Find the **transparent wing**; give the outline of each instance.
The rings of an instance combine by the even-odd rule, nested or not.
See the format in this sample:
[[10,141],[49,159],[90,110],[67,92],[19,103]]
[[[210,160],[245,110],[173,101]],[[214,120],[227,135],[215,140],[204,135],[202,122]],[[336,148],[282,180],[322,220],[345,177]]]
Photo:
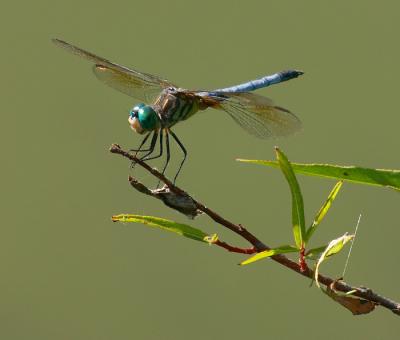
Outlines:
[[98,79],[107,85],[123,93],[150,104],[160,93],[164,87],[174,86],[168,83],[161,86],[160,82],[155,82],[153,78],[150,83],[150,78],[147,74],[148,80],[143,79],[144,74],[140,74],[141,78],[139,78],[138,73],[134,75],[125,71],[123,72],[101,65],[93,65],[93,72]]
[[213,107],[221,109],[227,112],[234,120],[237,123],[249,133],[260,138],[265,138],[285,136],[295,133],[301,129],[301,122],[293,113],[281,107],[277,106],[268,98],[255,94],[246,92],[238,93],[228,93],[220,92],[214,93],[210,92],[208,96],[215,101]]
[[125,94],[146,102],[151,102],[165,87],[176,87],[168,81],[153,75],[130,69],[112,62],[59,39],[53,39],[54,43],[72,53],[95,63],[93,70],[98,79],[113,88]]

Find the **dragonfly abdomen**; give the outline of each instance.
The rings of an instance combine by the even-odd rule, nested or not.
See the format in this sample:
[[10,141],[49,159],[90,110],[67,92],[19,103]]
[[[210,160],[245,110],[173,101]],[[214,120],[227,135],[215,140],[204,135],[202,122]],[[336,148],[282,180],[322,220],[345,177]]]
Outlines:
[[252,91],[285,81],[296,78],[304,73],[302,71],[292,70],[286,70],[288,71],[283,71],[254,80],[245,83],[230,87],[226,88],[218,89],[211,92],[227,92],[231,93],[240,92],[247,92]]

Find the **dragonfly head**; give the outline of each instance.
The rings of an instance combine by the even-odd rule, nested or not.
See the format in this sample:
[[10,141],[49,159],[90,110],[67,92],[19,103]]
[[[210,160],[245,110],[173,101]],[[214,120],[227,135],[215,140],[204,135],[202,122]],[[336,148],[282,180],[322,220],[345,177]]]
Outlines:
[[135,105],[130,112],[128,120],[130,124],[132,129],[137,133],[142,134],[148,131],[151,131],[159,127],[159,119],[157,114],[152,107],[153,106],[142,104]]

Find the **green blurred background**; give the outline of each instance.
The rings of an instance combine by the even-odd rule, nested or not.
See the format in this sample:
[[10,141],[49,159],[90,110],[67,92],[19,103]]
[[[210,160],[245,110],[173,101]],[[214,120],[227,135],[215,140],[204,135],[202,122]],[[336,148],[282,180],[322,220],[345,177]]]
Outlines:
[[[166,339],[321,338],[386,339],[398,336],[398,318],[381,308],[366,316],[355,317],[320,293],[309,281],[268,260],[243,268],[236,265],[245,257],[139,225],[112,224],[110,217],[118,213],[148,214],[187,223],[241,246],[247,244],[203,216],[193,222],[131,189],[127,182],[129,162],[107,151],[113,141],[127,148],[137,146],[140,138],[129,129],[126,115],[135,101],[101,84],[92,76],[90,64],[55,47],[49,40],[56,36],[122,64],[162,76],[186,88],[214,88],[232,85],[287,68],[304,69],[304,77],[257,92],[296,112],[304,123],[304,131],[288,139],[261,141],[247,134],[222,112],[208,110],[174,128],[191,153],[178,184],[209,206],[234,222],[241,223],[272,247],[291,241],[289,189],[280,171],[236,162],[235,158],[273,159],[273,145],[279,145],[292,161],[321,162],[383,168],[400,168],[398,134],[399,130],[398,93],[400,49],[398,41],[400,4],[395,1],[164,1],[57,1],[13,2],[5,0],[0,14],[2,71],[0,80],[2,121],[2,198],[0,339]],[[346,276],[347,282],[369,286],[399,301],[398,241],[400,236],[398,214],[399,194],[387,189],[346,184],[313,242],[314,247],[354,229],[359,213],[364,214]],[[309,222],[335,182],[300,176]],[[344,253],[322,267],[322,272],[335,277],[341,275],[345,259]],[[138,169],[135,173],[144,183],[155,185],[155,181]],[[173,149],[173,170],[181,156],[179,150]]]

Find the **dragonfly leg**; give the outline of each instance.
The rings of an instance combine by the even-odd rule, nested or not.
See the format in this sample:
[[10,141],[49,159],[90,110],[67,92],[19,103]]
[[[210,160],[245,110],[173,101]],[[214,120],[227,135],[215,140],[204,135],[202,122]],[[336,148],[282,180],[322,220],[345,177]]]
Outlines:
[[149,132],[144,138],[141,143],[138,149],[131,149],[128,151],[136,152],[135,155],[136,156],[138,152],[146,152],[150,150],[141,150],[141,149],[148,139],[151,134],[151,132]]
[[146,161],[158,158],[162,156],[163,152],[163,133],[161,132],[159,136],[159,150],[160,150],[158,155],[150,157],[144,158],[146,157],[142,157],[141,160]]
[[169,132],[180,147],[184,155],[183,160],[182,160],[177,172],[174,178],[174,179],[173,183],[175,184],[177,178],[187,157],[187,151],[180,140],[179,139],[176,135],[175,133],[170,130],[169,131]]
[[167,155],[166,158],[166,162],[163,168],[162,172],[163,176],[165,172],[170,160],[170,151],[169,136],[168,131],[169,130],[165,129],[165,135],[166,139],[165,141],[166,147],[166,151]]
[[147,153],[140,157],[141,160],[145,160],[146,158],[147,157],[153,153],[155,148],[156,143],[158,138],[158,131],[156,130],[154,130],[153,137],[152,137],[149,149],[148,148]]
[[[144,160],[143,159],[151,154],[154,150],[155,146],[158,136],[158,132],[159,131],[155,130],[152,137],[150,146],[148,150],[141,150],[147,152],[145,155],[140,158],[140,159]],[[140,149],[146,141],[147,140],[150,133],[144,138],[138,150],[140,150]],[[134,167],[136,163],[133,161],[131,165],[131,168],[135,168]],[[136,155],[138,151],[136,151],[135,157]]]

